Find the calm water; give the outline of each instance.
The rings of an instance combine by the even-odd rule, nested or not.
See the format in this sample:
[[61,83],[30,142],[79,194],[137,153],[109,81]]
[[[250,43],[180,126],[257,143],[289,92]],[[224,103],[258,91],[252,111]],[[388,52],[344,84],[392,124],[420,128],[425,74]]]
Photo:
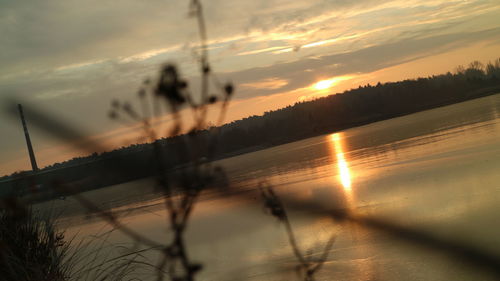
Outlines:
[[[298,280],[294,271],[295,262],[282,225],[264,212],[260,198],[251,194],[263,180],[267,182],[282,196],[315,203],[319,206],[347,208],[356,214],[374,216],[409,227],[423,230],[439,237],[460,241],[500,255],[500,112],[500,95],[497,95],[397,118],[339,132],[307,139],[219,161],[229,175],[235,196],[227,197],[215,191],[205,192],[196,208],[187,235],[189,256],[205,265],[199,280]],[[290,219],[302,250],[312,255],[318,255],[332,233],[337,236],[327,263],[315,277],[321,280],[495,280],[490,276],[442,254],[411,244],[407,244],[382,233],[349,223],[338,224],[325,217],[309,215],[289,208]],[[151,188],[151,181],[146,179],[86,193],[87,197],[104,208],[109,208],[120,214],[127,225],[158,241],[164,241],[168,234],[165,216],[161,201]],[[78,237],[105,232],[109,227],[104,223],[83,212],[72,197],[64,201],[44,203],[71,215],[61,220],[61,225],[68,228],[68,235],[79,232]],[[108,240],[118,244],[129,241],[122,235],[114,231]]]

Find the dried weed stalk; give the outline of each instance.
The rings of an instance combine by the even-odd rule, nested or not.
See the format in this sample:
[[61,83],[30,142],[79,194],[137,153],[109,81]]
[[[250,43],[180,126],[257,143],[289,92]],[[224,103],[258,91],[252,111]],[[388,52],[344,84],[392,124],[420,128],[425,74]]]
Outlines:
[[301,250],[298,244],[286,210],[282,202],[271,186],[262,183],[260,187],[261,196],[263,200],[265,209],[269,212],[270,215],[275,217],[284,225],[292,251],[297,260],[298,264],[296,267],[296,271],[299,277],[305,281],[315,281],[315,275],[320,269],[327,259],[330,251],[335,241],[336,235],[332,234],[325,245],[321,255],[318,259],[315,259],[311,256],[305,255]]
[[[200,52],[197,57],[200,69],[201,79],[200,102],[196,102],[189,88],[188,81],[181,76],[177,67],[173,64],[167,64],[162,67],[158,81],[153,83],[147,78],[138,93],[142,108],[142,114],[138,113],[129,103],[113,102],[110,117],[115,118],[127,117],[142,123],[146,135],[153,144],[156,167],[157,188],[163,192],[164,203],[168,214],[168,223],[173,234],[173,238],[165,245],[156,245],[150,240],[123,226],[117,219],[110,214],[105,215],[106,219],[115,227],[123,231],[133,238],[136,242],[156,247],[162,254],[155,267],[157,271],[157,280],[163,280],[165,271],[172,280],[179,281],[184,280],[189,281],[194,280],[195,274],[202,269],[202,265],[191,261],[188,255],[184,235],[186,229],[195,204],[201,192],[220,178],[224,183],[224,173],[220,167],[214,167],[203,155],[213,156],[214,152],[216,139],[215,134],[210,137],[208,144],[202,144],[198,137],[197,132],[205,128],[207,116],[208,107],[219,102],[219,109],[218,126],[222,123],[229,102],[234,90],[232,83],[220,84],[213,72],[208,58],[206,29],[201,2],[197,0],[191,0],[190,14],[197,19],[200,38]],[[195,121],[193,126],[189,129],[188,138],[182,139],[180,151],[169,151],[158,141],[159,137],[175,136],[182,132],[184,123],[180,111],[185,106],[190,108]],[[181,166],[179,178],[175,180],[178,185],[179,193],[174,192],[174,181],[168,175],[167,157],[184,157],[189,156],[189,165]],[[165,112],[169,112],[174,118],[174,124],[162,135],[155,130],[152,124],[157,117],[161,116]],[[219,94],[209,94],[210,82],[218,89]],[[89,203],[85,202],[88,208]]]

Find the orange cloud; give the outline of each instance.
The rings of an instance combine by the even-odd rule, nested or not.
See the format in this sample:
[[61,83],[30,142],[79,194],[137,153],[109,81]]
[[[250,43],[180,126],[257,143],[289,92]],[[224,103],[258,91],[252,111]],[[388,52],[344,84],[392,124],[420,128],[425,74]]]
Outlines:
[[264,79],[256,82],[240,84],[239,86],[243,88],[256,89],[270,89],[272,90],[281,88],[287,85],[289,81],[284,79],[274,77],[272,78]]

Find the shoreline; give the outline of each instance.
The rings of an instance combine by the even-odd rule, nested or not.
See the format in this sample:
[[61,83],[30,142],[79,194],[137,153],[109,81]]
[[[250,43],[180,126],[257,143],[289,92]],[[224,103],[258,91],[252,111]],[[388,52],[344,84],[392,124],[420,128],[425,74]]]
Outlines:
[[[422,105],[416,110],[399,114],[390,114],[366,117],[364,120],[358,120],[336,129],[322,128],[312,133],[307,133],[298,135],[280,140],[247,147],[228,152],[221,153],[212,158],[210,161],[216,161],[250,153],[280,145],[330,133],[341,131],[408,115],[464,102],[489,96],[500,94],[500,87],[486,87],[469,93],[464,97],[446,100],[438,103]],[[70,170],[79,170],[89,165],[89,163],[85,163],[80,165],[75,165],[53,169],[43,170],[39,173],[17,178],[12,178],[0,181],[0,197],[12,196],[13,194],[24,195],[25,200],[38,203],[53,199],[62,196],[66,196],[75,193],[61,194],[53,192],[46,192],[44,186],[34,185],[35,177],[42,176],[48,178],[59,171]],[[143,179],[152,176],[151,174],[137,174],[133,175],[129,174],[121,178],[113,178],[104,184],[93,184],[92,181],[96,178],[91,175],[87,175],[81,178],[77,181],[71,181],[71,184],[79,187],[76,192],[77,193],[98,189],[126,182]],[[168,168],[174,170],[189,163],[184,163]],[[52,180],[57,177],[55,175]]]

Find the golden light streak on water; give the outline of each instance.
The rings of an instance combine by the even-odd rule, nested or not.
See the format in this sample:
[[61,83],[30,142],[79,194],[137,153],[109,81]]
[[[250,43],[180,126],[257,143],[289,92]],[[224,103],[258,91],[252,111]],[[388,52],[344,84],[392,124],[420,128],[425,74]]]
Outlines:
[[339,169],[340,180],[342,185],[346,191],[351,191],[351,186],[352,184],[351,179],[351,175],[348,164],[344,156],[344,152],[342,146],[341,140],[340,133],[336,133],[330,136],[333,142],[337,161],[338,171]]
[[[343,194],[345,197],[345,211],[349,212],[352,216],[356,216],[356,199],[352,185],[353,173],[350,168],[348,160],[344,151],[345,139],[342,133],[335,133],[330,136],[330,147],[332,161],[336,162],[339,176],[334,178],[339,181],[342,187]],[[350,262],[357,268],[357,274],[356,280],[364,280],[368,277],[370,280],[377,279],[377,268],[373,262],[372,257],[376,254],[370,245],[357,247],[352,251],[361,258],[355,259]],[[371,236],[371,233],[365,229],[355,224],[347,223],[348,228],[346,228],[354,242],[361,238],[365,239]]]

